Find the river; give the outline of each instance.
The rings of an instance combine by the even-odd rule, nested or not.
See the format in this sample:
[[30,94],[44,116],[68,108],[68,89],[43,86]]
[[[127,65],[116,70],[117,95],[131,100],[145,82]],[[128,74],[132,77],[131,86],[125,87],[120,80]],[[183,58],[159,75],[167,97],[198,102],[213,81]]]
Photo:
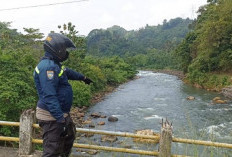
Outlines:
[[[161,73],[154,73],[150,71],[139,71],[138,75],[138,79],[133,80],[118,87],[116,91],[106,96],[104,100],[96,104],[89,109],[88,113],[99,112],[104,115],[110,116],[111,115],[118,117],[119,121],[115,122],[108,122],[107,119],[96,119],[95,122],[101,121],[105,121],[106,125],[96,127],[95,129],[108,130],[112,131],[135,132],[136,130],[151,129],[158,133],[160,132],[161,125],[160,124],[161,120],[166,118],[173,123],[173,133],[175,137],[205,140],[211,140],[219,142],[223,142],[232,143],[232,104],[212,104],[212,98],[219,96],[223,98],[219,93],[211,92],[202,89],[198,89],[185,84],[175,76]],[[174,144],[172,151],[176,154],[192,155],[197,156],[206,156],[210,155],[217,156],[232,156],[232,151],[225,149],[221,149],[209,147],[203,147],[205,148],[183,144]],[[130,140],[120,138],[118,139],[124,141],[112,145],[116,146],[129,145],[133,148],[145,148],[144,145],[134,144]],[[108,153],[100,152],[95,156],[134,156],[129,154],[114,153],[110,154]],[[95,143],[99,142],[97,135],[91,138]],[[187,100],[187,96],[194,96],[196,100]],[[145,146],[149,149],[155,149],[151,147]]]

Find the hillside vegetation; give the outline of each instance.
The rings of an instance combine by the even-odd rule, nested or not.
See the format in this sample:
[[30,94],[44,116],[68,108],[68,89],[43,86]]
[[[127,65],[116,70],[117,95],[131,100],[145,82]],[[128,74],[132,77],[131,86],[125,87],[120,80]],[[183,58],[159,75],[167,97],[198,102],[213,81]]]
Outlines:
[[232,19],[231,21],[232,13],[232,0],[208,0],[208,4],[199,8],[198,13],[198,18],[190,25],[193,29],[186,37],[176,50],[176,56],[179,61],[181,69],[187,74],[187,80],[191,83],[204,88],[216,90],[220,90],[224,87],[231,84],[231,80],[232,52]]
[[188,27],[193,21],[189,19],[176,18],[169,21],[164,20],[162,25],[155,26],[151,26],[147,25],[145,27],[138,30],[127,31],[123,28],[119,26],[114,26],[107,29],[97,29],[93,30],[88,34],[87,39],[87,50],[89,54],[99,57],[106,56],[120,56],[124,58],[130,64],[135,66],[139,68],[153,68],[157,69],[170,68],[174,68],[176,64],[174,63],[175,61],[171,52],[184,38],[189,31]]

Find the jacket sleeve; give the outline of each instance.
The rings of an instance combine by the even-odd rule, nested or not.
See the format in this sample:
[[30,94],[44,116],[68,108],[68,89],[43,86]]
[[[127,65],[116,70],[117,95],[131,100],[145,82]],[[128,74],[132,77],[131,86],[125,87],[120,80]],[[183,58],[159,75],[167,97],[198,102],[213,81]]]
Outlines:
[[69,80],[84,80],[84,75],[75,71],[72,70],[68,68],[66,68],[66,74]]
[[58,77],[58,73],[56,69],[54,68],[46,68],[39,73],[39,77],[42,91],[43,91],[43,98],[47,107],[47,108],[51,114],[57,121],[61,121],[64,119],[62,110],[61,109],[58,99],[57,94],[58,83],[59,81]]

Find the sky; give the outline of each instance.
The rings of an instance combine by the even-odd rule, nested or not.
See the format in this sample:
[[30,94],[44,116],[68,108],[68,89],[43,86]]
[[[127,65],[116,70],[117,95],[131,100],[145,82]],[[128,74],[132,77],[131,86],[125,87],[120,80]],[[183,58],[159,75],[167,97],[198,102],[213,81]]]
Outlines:
[[[165,19],[169,20],[178,17],[186,18],[188,17],[192,19],[198,17],[196,12],[200,6],[207,4],[207,0],[32,0],[6,0],[0,4],[0,22],[12,22],[10,27],[18,30],[18,31],[23,33],[23,28],[33,28],[40,29],[40,32],[46,34],[53,30],[54,31],[58,32],[57,26],[70,22],[76,26],[76,30],[79,31],[79,35],[88,35],[89,32],[94,29],[105,29],[115,25],[121,26],[127,30],[137,30],[143,27],[147,24],[152,26],[162,24],[163,20]],[[68,3],[64,4],[20,9],[12,10],[1,10],[5,9],[40,5],[56,3],[69,2],[71,1],[78,1],[75,3]]]

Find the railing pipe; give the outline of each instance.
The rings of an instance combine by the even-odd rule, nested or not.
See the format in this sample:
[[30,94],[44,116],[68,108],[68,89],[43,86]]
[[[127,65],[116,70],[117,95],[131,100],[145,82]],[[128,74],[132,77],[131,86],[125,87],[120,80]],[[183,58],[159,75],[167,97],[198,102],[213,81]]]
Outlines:
[[125,132],[118,132],[108,131],[100,130],[88,129],[80,128],[76,128],[77,133],[78,132],[85,133],[92,133],[96,134],[109,135],[117,136],[128,137],[138,138],[151,139],[158,139],[158,141],[160,137],[157,135],[158,136],[153,135],[155,136],[147,135],[142,135],[136,134]]
[[[117,148],[101,146],[94,145],[82,144],[75,143],[74,142],[73,147],[78,148],[92,149],[101,150],[110,151],[119,152],[130,153],[144,155],[149,155],[156,156],[160,153],[156,151],[148,151],[138,150],[122,148]],[[43,140],[37,139],[32,139],[33,144],[34,143],[41,144],[43,143]],[[187,157],[189,156],[179,155],[172,155],[172,157]]]
[[0,136],[0,141],[8,141],[19,142],[19,138],[17,137],[12,137]]
[[33,127],[36,128],[40,128],[39,124],[33,124]]
[[222,143],[207,141],[194,140],[190,139],[174,138],[173,137],[173,142],[183,143],[194,144],[199,145],[210,146],[219,147],[228,148],[232,149],[232,144]]
[[[93,145],[83,144],[74,143],[73,146],[74,147],[78,148],[93,149],[101,150],[110,151],[120,152],[129,153],[144,155],[158,155],[158,152],[154,151],[149,151],[137,150],[131,149],[121,148],[117,148],[102,146]],[[43,141],[44,140],[36,139],[32,139],[33,144],[34,143],[41,144]]]
[[0,125],[5,126],[20,126],[20,123],[18,122],[14,122],[4,121],[0,121]]
[[43,140],[39,139],[32,139],[32,143],[41,144],[43,143]]
[[100,146],[95,145],[81,144],[74,143],[73,146],[74,147],[78,148],[93,149],[101,150],[110,151],[119,152],[130,153],[134,154],[147,155],[157,156],[159,153],[156,151],[148,151],[138,150],[123,148],[116,148],[112,147]]

